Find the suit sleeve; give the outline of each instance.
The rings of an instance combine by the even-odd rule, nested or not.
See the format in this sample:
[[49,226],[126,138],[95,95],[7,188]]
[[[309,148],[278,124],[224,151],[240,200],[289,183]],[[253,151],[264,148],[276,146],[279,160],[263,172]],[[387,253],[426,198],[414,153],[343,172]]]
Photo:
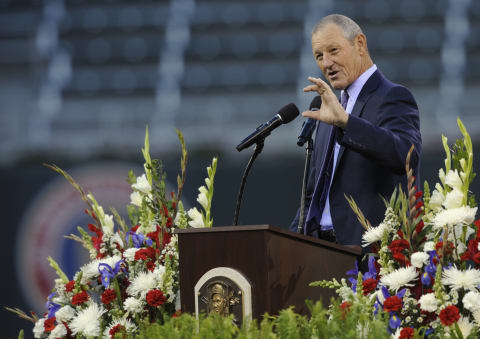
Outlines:
[[343,146],[362,154],[371,159],[381,166],[389,168],[393,172],[399,175],[405,174],[405,161],[409,150],[413,144],[415,148],[411,158],[411,168],[417,168],[421,151],[421,140],[418,108],[412,95],[405,87],[399,86],[391,87],[378,106],[377,118],[375,123],[360,117],[350,115],[346,128],[339,135],[338,143]]

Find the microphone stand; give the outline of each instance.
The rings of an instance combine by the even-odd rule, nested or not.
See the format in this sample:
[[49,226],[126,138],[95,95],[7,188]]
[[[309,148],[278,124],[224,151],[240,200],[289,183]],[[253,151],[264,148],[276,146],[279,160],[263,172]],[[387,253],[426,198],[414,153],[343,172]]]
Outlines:
[[306,152],[306,156],[304,172],[303,179],[301,199],[300,212],[298,224],[297,233],[302,234],[304,233],[305,205],[306,194],[306,190],[309,174],[310,162],[313,149],[313,141],[311,135],[307,137]]
[[261,152],[263,150],[265,138],[268,134],[263,137],[258,139],[254,152],[251,157],[248,163],[243,176],[239,192],[237,198],[235,214],[233,224],[235,226],[237,226],[240,209],[243,193],[243,192],[247,177],[252,166],[254,161]]

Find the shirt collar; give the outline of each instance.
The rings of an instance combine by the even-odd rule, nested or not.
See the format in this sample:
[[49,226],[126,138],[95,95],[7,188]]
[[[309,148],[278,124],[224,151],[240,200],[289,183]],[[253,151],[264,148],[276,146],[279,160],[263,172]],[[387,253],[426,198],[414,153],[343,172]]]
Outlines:
[[[355,103],[364,85],[373,73],[377,70],[377,66],[374,64],[363,73],[346,89],[349,97],[349,102]],[[341,94],[342,93],[346,90],[342,90]]]

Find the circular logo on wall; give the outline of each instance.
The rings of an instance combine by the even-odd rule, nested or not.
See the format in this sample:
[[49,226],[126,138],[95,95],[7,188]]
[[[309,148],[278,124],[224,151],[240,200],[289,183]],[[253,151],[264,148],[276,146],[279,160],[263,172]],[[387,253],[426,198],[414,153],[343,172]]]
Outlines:
[[[52,257],[71,280],[80,266],[89,261],[88,251],[79,243],[63,236],[72,234],[79,235],[77,228],[79,225],[89,233],[87,225],[93,221],[84,211],[87,206],[80,195],[66,179],[59,176],[46,184],[29,205],[20,223],[20,229],[16,244],[17,260],[16,266],[18,279],[23,293],[32,308],[41,314],[46,311],[44,307],[46,298],[54,286],[54,281],[57,277],[56,272],[49,265],[47,258]],[[86,193],[91,192],[107,214],[112,214],[109,209],[114,207],[129,224],[126,212],[126,206],[130,201],[129,197],[132,190],[126,179],[129,170],[133,170],[137,176],[144,172],[138,164],[114,162],[116,163],[101,163],[75,168],[67,171]]]

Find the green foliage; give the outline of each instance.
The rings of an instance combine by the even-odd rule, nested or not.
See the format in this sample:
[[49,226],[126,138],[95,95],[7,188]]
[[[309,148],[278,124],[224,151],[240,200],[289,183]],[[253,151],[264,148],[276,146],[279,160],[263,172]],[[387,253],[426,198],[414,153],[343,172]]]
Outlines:
[[[321,302],[313,303],[307,300],[307,306],[312,315],[308,316],[297,314],[291,307],[281,311],[278,316],[264,315],[259,325],[256,320],[246,323],[240,328],[235,325],[232,317],[223,317],[216,315],[201,315],[198,321],[191,314],[184,314],[175,318],[168,318],[163,324],[157,323],[142,323],[135,339],[162,338],[184,339],[188,338],[253,339],[269,339],[336,338],[367,339],[390,338],[387,328],[388,318],[382,313],[375,317],[371,312],[365,312],[365,308],[357,304],[353,304],[349,309],[341,309],[338,301],[334,301],[329,309],[324,308]],[[130,335],[127,339],[134,339]]]

